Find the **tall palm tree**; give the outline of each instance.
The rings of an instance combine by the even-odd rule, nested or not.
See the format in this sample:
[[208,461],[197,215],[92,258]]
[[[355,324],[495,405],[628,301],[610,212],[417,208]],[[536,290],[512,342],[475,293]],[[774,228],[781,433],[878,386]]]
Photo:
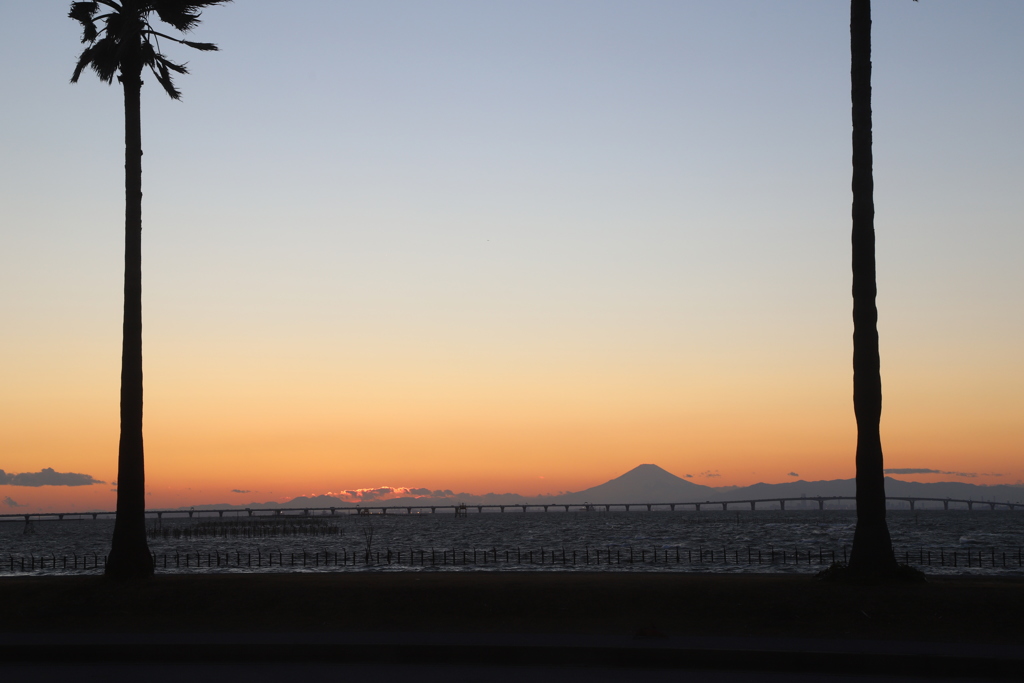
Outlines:
[[142,294],[141,264],[142,194],[141,94],[143,70],[148,67],[169,96],[177,101],[181,95],[173,83],[172,73],[187,74],[186,65],[173,62],[161,52],[160,39],[205,51],[217,50],[214,44],[187,41],[155,30],[151,22],[152,15],[181,33],[188,33],[199,24],[202,10],[231,0],[98,0],[89,2],[72,2],[68,17],[81,23],[83,32],[82,43],[87,45],[79,58],[70,82],[76,83],[85,69],[90,66],[101,80],[109,84],[117,77],[123,88],[125,119],[125,272],[120,412],[121,426],[118,459],[117,515],[106,572],[111,578],[124,579],[152,576],[154,568],[145,533],[145,485],[143,439]]
[[852,246],[854,345],[853,363],[854,375],[854,405],[857,428],[856,469],[857,521],[849,567],[852,573],[868,575],[883,575],[895,572],[897,565],[886,520],[883,460],[880,432],[882,398],[877,320],[872,153],[871,65],[871,0],[851,0],[851,75],[853,171]]

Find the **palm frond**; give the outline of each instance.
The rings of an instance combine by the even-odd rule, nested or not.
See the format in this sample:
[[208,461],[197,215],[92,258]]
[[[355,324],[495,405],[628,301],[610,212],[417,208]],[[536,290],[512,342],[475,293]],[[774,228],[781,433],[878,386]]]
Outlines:
[[203,10],[208,7],[229,3],[232,0],[153,0],[152,8],[157,14],[161,21],[184,33],[192,31],[200,22],[200,18]]
[[173,100],[181,100],[181,93],[176,87],[165,63],[159,62],[156,67],[152,69],[159,82],[166,92]]
[[143,31],[143,34],[147,36],[151,35],[156,37],[165,39],[203,51],[218,51],[219,49],[215,44],[209,43],[200,43],[177,38],[154,30],[150,28]]
[[188,74],[187,64],[177,64],[169,60],[158,54],[156,61],[168,69],[182,75]]
[[[161,38],[201,51],[217,51],[217,45],[210,43],[189,41],[155,31],[149,21],[149,16],[155,12],[161,21],[186,34],[199,25],[202,12],[207,7],[226,4],[233,0],[137,0],[127,6],[114,0],[78,1],[71,2],[69,17],[79,22],[83,28],[82,43],[89,45],[79,56],[71,81],[76,84],[86,68],[92,68],[104,82],[111,83],[120,70],[124,74],[125,67],[136,73],[139,67],[148,67],[171,98],[177,100],[181,98],[181,93],[174,84],[172,74],[188,74],[187,66],[172,61],[162,53],[159,42]],[[101,6],[112,10],[104,14],[99,14]]]
[[203,51],[218,51],[219,49],[216,44],[208,43],[204,43],[181,40],[180,43],[198,50]]
[[174,84],[171,71],[181,74],[188,74],[187,68],[183,65],[175,64],[158,52],[149,41],[142,43],[142,57],[144,65],[149,67],[165,91],[173,99],[178,101],[181,97],[181,93]]
[[71,79],[71,83],[77,83],[81,75],[86,68],[91,68],[101,80],[107,83],[111,83],[120,66],[120,61],[118,57],[118,47],[113,39],[105,36],[85,49],[80,55]]
[[98,2],[73,2],[69,12],[68,17],[81,23],[83,31],[82,43],[91,43],[96,40],[98,33],[94,18],[99,9]]
[[85,68],[86,68],[92,63],[93,53],[95,50],[95,46],[91,46],[84,49],[80,55],[71,78],[71,83],[77,83]]
[[92,56],[90,66],[100,79],[108,84],[112,83],[121,65],[121,46],[112,38],[106,36],[94,44],[94,52]]
[[93,1],[78,1],[72,2],[68,17],[81,22],[90,21],[99,10],[99,6],[97,2]]

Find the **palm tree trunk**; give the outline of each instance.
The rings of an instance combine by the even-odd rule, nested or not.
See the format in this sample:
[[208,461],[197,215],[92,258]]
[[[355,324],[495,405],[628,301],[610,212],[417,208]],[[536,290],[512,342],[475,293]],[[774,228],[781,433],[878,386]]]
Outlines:
[[871,15],[870,0],[851,0],[851,63],[853,135],[852,226],[854,406],[857,426],[856,475],[857,522],[850,561],[850,571],[867,574],[883,574],[895,570],[896,564],[886,520],[883,462],[880,429],[882,399],[877,321],[872,151],[871,72]]
[[141,92],[141,62],[137,68],[122,69],[121,80],[124,93],[125,117],[125,190],[126,194],[124,305],[120,406],[121,426],[118,461],[117,500],[116,518],[111,550],[106,568],[107,576],[118,579],[150,577],[154,571],[153,561],[147,543],[145,525],[145,486],[143,436],[142,300],[141,257],[142,199]]

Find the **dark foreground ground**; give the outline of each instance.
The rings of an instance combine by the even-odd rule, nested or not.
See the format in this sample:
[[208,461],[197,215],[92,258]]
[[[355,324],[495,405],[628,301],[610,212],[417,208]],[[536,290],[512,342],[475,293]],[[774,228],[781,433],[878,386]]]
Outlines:
[[1024,676],[1024,581],[1018,579],[934,578],[923,584],[856,586],[825,583],[806,576],[733,576],[691,574],[407,573],[159,576],[150,581],[118,586],[98,577],[0,578],[0,662],[45,664],[119,661],[223,664],[259,661],[268,664],[326,662],[348,666],[385,662],[397,666],[534,666],[765,671],[871,675],[890,674],[975,678]]

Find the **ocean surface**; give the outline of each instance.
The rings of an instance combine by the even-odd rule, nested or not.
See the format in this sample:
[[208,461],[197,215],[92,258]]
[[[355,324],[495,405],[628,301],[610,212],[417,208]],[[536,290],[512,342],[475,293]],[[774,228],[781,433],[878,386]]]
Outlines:
[[[389,515],[315,515],[310,517],[165,519],[148,521],[150,550],[156,555],[157,573],[241,572],[428,571],[668,571],[792,573],[815,573],[849,551],[855,526],[855,511],[773,511],[534,512]],[[898,558],[933,574],[1023,575],[1024,511],[889,511],[888,522]],[[0,576],[71,574],[102,571],[103,555],[108,552],[113,520],[7,521],[0,523]]]

